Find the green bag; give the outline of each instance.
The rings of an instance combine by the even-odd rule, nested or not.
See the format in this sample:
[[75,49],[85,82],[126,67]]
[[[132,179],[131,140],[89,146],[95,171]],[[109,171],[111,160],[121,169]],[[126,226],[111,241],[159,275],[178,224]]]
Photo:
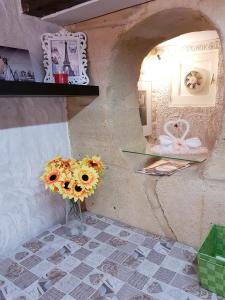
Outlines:
[[213,225],[207,237],[203,243],[197,254],[198,266],[198,271],[200,279],[201,286],[206,289],[220,296],[225,297],[225,227],[218,225]]

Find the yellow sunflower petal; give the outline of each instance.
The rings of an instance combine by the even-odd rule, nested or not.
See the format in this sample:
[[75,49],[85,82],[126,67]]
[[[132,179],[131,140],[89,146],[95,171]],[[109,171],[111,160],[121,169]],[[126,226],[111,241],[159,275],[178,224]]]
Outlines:
[[44,174],[40,177],[43,181],[45,185],[45,187],[50,189],[50,190],[54,192],[57,191],[59,182],[60,182],[62,174],[61,174],[60,170],[56,169],[52,170],[52,169],[48,170],[45,170]]
[[85,165],[84,165],[74,170],[74,174],[73,178],[77,181],[80,186],[87,189],[90,189],[97,185],[99,180],[99,176],[97,172],[92,168],[89,167]]
[[100,156],[94,155],[96,156],[88,157],[90,156],[85,156],[81,162],[81,165],[87,165],[89,167],[93,168],[97,171],[99,175],[103,175],[104,171],[105,167],[104,169],[104,164],[103,164]]
[[51,160],[48,161],[46,165],[46,168],[58,168],[60,163],[62,159],[62,158],[61,156],[57,156]]
[[78,182],[74,180],[74,181],[71,182],[70,187],[72,188],[73,192],[73,198],[76,200],[74,201],[79,200],[84,201],[84,198],[86,198],[90,195],[88,195],[88,191],[84,188],[80,186]]
[[72,199],[73,197],[73,191],[70,186],[71,182],[72,179],[68,177],[64,177],[60,184],[59,191],[59,195],[60,193],[65,200],[65,198]]

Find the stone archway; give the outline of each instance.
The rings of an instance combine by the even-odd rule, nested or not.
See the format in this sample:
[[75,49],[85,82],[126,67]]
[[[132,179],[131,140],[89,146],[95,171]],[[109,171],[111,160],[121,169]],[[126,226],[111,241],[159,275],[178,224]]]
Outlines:
[[182,4],[177,0],[166,1],[160,0],[141,6],[85,22],[79,25],[69,27],[68,30],[83,30],[88,34],[89,42],[89,54],[93,79],[100,84],[101,96],[69,122],[73,155],[98,152],[102,156],[107,165],[104,183],[94,196],[93,201],[86,204],[90,210],[141,228],[154,233],[170,237],[197,247],[212,223],[224,223],[225,209],[224,183],[225,179],[225,157],[221,163],[223,150],[225,153],[225,143],[223,139],[225,129],[223,129],[211,158],[204,167],[193,167],[169,178],[157,178],[140,175],[133,172],[147,159],[122,153],[121,148],[144,147],[145,143],[139,117],[137,101],[137,83],[139,76],[141,62],[152,47],[165,40],[190,31],[213,30],[217,27],[223,35],[222,27],[225,8],[220,0],[215,1],[221,6],[218,17],[212,9],[212,5],[209,0],[198,1],[190,0]]
[[[145,141],[141,133],[140,120],[137,109],[137,83],[140,73],[141,64],[144,58],[149,52],[153,48],[160,43],[164,41],[188,32],[210,30],[215,30],[215,26],[205,17],[198,11],[187,8],[176,8],[172,9],[166,10],[157,13],[147,18],[131,28],[125,33],[121,35],[113,50],[114,54],[111,72],[109,76],[110,87],[111,93],[110,98],[114,105],[125,106],[122,108],[127,110],[126,116],[121,109],[121,117],[113,113],[110,115],[116,119],[112,123],[115,127],[113,131],[115,139],[118,139],[121,148],[127,149],[127,147],[140,149],[140,147]],[[123,126],[116,120],[125,118],[127,120],[129,119],[133,121],[132,131],[127,134],[128,126]]]

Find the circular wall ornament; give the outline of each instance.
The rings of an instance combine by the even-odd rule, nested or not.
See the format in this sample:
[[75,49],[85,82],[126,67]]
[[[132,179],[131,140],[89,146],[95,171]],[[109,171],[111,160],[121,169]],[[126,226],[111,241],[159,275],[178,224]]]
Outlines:
[[203,73],[198,70],[190,70],[192,71],[188,72],[184,79],[184,83],[186,88],[187,88],[190,93],[197,93],[201,91],[205,84],[205,78],[204,73]]

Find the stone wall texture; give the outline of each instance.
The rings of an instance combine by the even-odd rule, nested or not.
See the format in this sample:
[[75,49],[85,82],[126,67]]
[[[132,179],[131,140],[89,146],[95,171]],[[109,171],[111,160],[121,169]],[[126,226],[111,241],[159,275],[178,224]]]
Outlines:
[[[49,227],[64,220],[65,212],[64,203],[61,198],[47,192],[40,181],[39,177],[43,170],[44,163],[53,156],[61,154],[67,156],[70,154],[70,147],[68,135],[68,127],[65,106],[65,102],[63,98],[53,98],[9,97],[0,99],[0,167],[1,171],[0,184],[0,257],[7,255],[16,248],[19,244],[28,239],[32,238]],[[18,6],[19,1],[13,0],[0,0],[0,7],[1,28],[0,33],[0,45],[18,48],[28,49],[30,51],[36,78],[41,82],[43,78],[42,53],[40,38],[41,34],[48,31],[55,32],[59,30],[58,26],[48,23],[40,21],[39,19],[21,15]]]
[[169,0],[158,0],[74,25],[68,26],[67,30],[87,32],[88,38],[88,49],[90,74],[91,82],[100,86],[100,96],[74,117],[75,105],[72,101],[67,103],[70,116],[69,125],[73,156],[97,153],[101,155],[107,166],[104,182],[98,189],[92,199],[87,200],[88,209],[90,210],[144,229],[150,232],[170,237],[194,246],[198,247],[213,223],[225,224],[225,120],[221,121],[219,134],[210,158],[205,163],[182,171],[170,177],[156,178],[135,173],[135,170],[148,160],[141,156],[123,153],[120,149],[139,148],[145,149],[145,140],[143,136],[138,109],[137,94],[137,84],[143,59],[153,47],[163,41],[187,32],[217,29],[224,49],[225,20],[225,6],[223,0]]
[[[215,105],[210,107],[192,107],[194,106],[179,107],[170,105],[172,95],[171,78],[171,70],[167,71],[168,65],[165,65],[161,68],[165,75],[161,74],[161,80],[152,81],[152,128],[151,141],[157,141],[159,135],[164,134],[164,124],[169,120],[180,118],[187,120],[190,124],[190,131],[186,138],[199,137],[205,147],[211,150],[215,143],[221,128],[221,121],[223,116],[224,94],[224,70],[222,49],[219,40],[207,40],[209,41],[199,42],[195,41],[195,43],[184,46],[182,50],[187,52],[187,49],[196,47],[198,50],[202,45],[203,49],[201,53],[207,52],[212,48],[212,44],[214,49],[218,49],[219,53],[218,73],[216,75],[217,81],[217,85],[215,99]],[[155,50],[163,52],[168,54],[167,60],[174,61],[176,57],[177,46],[164,47],[160,48],[160,44],[148,54],[148,59],[155,59]],[[171,132],[177,137],[177,132],[176,128],[170,128]],[[188,50],[188,54],[195,55],[196,51],[194,50]],[[183,131],[178,132],[178,134],[182,135]],[[164,63],[163,59],[162,65]]]

